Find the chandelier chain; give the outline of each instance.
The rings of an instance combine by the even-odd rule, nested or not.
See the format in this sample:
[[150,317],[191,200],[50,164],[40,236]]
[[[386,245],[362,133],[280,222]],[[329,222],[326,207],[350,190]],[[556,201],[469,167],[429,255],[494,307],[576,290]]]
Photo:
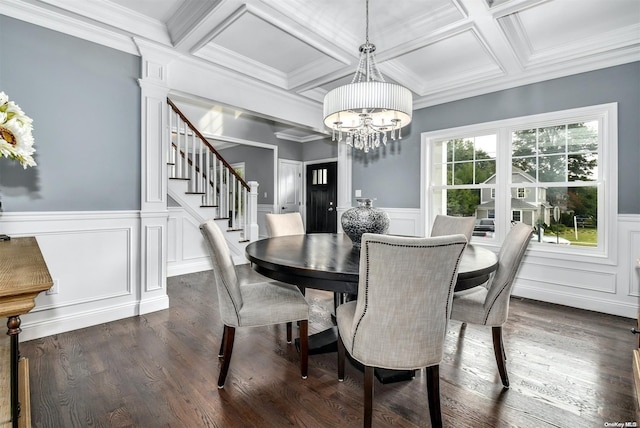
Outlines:
[[365,43],[359,47],[360,57],[356,71],[350,84],[337,87],[325,95],[323,108],[325,125],[332,130],[332,140],[346,143],[348,146],[366,153],[377,148],[381,145],[386,145],[388,140],[402,139],[401,128],[410,123],[412,114],[412,95],[408,89],[397,84],[387,83],[377,67],[374,54],[376,47],[369,40],[369,0],[365,0]]
[[366,0],[366,15],[365,34],[365,40],[367,47],[369,44],[369,0]]

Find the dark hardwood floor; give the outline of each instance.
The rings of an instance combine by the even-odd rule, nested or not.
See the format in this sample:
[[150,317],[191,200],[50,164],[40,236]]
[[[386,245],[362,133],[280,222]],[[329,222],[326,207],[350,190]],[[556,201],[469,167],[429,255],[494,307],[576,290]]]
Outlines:
[[[170,278],[167,285],[171,309],[22,343],[20,352],[30,359],[32,426],[40,427],[361,427],[363,408],[362,373],[347,363],[345,382],[337,382],[336,353],[310,356],[308,380],[300,379],[298,356],[293,345],[287,344],[285,325],[238,330],[226,386],[222,391],[216,387],[219,365],[217,354],[223,328],[218,317],[217,298],[210,271]],[[490,329],[450,321],[443,363],[440,367],[442,410],[445,427],[606,427],[610,423],[639,421],[633,381],[631,352],[637,340],[630,332],[634,320],[533,301],[514,298],[504,332],[511,389],[502,389],[493,353]],[[375,381],[374,406],[374,427],[430,427],[424,370],[412,381],[384,385]],[[311,305],[310,334],[331,325],[332,294],[310,290],[306,292]],[[252,275],[246,265],[238,270],[244,275]]]

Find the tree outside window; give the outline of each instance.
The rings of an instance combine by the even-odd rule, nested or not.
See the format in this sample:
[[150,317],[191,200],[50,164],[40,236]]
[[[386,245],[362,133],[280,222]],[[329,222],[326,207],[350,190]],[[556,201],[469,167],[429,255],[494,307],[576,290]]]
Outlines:
[[[604,170],[612,172],[611,149],[603,144],[605,138],[614,139],[615,122],[607,120],[609,116],[615,117],[616,111],[615,105],[605,105],[514,119],[447,130],[425,133],[424,146],[428,152],[427,181],[428,190],[426,197],[430,219],[439,213],[454,216],[475,216],[477,221],[473,239],[477,241],[502,239],[513,222],[521,222],[531,225],[535,231],[535,239],[542,247],[557,248],[557,244],[569,245],[576,249],[592,247],[604,252],[603,214],[615,212],[615,206],[606,203],[609,198],[604,190],[610,187],[603,175]],[[601,165],[604,153],[608,165]]]

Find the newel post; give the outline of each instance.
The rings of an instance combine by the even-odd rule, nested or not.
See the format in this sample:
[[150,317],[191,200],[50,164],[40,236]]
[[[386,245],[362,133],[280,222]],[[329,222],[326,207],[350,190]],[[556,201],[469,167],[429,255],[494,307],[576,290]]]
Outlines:
[[250,187],[248,205],[248,218],[245,224],[245,239],[252,242],[258,239],[259,233],[259,229],[257,221],[258,193],[258,189],[259,183],[255,181],[250,181],[247,183]]

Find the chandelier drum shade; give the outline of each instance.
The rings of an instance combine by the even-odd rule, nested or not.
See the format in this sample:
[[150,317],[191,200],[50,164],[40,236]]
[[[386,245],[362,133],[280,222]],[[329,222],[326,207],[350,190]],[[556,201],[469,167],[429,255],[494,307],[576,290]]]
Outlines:
[[324,124],[332,130],[332,139],[366,152],[386,144],[389,137],[394,140],[402,138],[401,128],[409,124],[412,117],[412,92],[400,85],[386,82],[379,71],[374,58],[375,45],[370,43],[368,37],[368,0],[366,0],[366,43],[360,46],[360,55],[358,67],[351,83],[335,88],[325,95],[323,107]]

